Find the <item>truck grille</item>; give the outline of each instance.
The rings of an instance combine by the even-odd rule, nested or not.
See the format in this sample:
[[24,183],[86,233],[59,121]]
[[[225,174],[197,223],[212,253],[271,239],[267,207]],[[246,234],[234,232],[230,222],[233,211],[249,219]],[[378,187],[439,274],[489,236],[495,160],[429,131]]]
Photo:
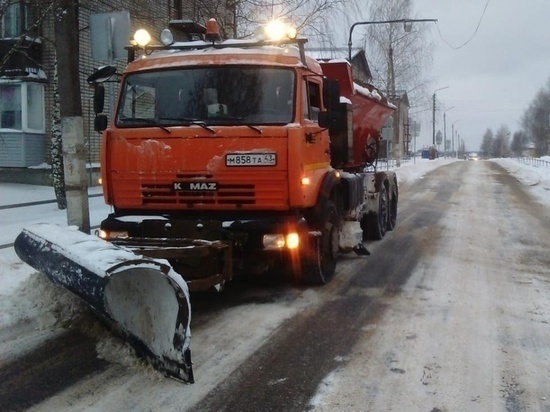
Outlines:
[[255,184],[218,184],[218,190],[212,192],[182,191],[172,191],[172,184],[142,184],[141,189],[143,204],[186,204],[190,206],[198,204],[217,204],[221,205],[226,204],[256,204],[256,198]]
[[[251,173],[247,172],[229,176],[212,176],[207,174],[199,175],[177,175],[172,178],[143,178],[139,179],[140,194],[140,203],[145,206],[167,206],[189,208],[199,207],[214,208],[224,206],[238,208],[242,207],[263,208],[267,207],[284,208],[287,203],[287,185],[285,172]],[[217,183],[216,190],[186,190],[191,182]],[[173,183],[181,183],[182,190],[174,190]],[[117,192],[123,197],[123,193]]]

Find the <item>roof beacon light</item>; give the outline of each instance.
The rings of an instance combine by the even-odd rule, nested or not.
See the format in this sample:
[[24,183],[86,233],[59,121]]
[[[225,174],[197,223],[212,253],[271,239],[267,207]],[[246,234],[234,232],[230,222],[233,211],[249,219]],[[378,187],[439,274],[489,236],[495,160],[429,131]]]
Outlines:
[[206,25],[206,32],[205,37],[206,41],[212,42],[213,43],[221,40],[221,38],[217,21],[213,18],[209,19]]
[[151,37],[149,33],[144,29],[140,29],[136,31],[134,35],[134,39],[138,46],[143,48],[147,46],[151,41]]
[[296,39],[298,33],[296,28],[289,25],[287,27],[287,34],[288,38],[292,40]]
[[167,46],[171,45],[174,41],[174,39],[173,35],[169,29],[164,29],[160,34],[160,39],[162,43],[166,46]]
[[297,36],[297,30],[293,27],[286,23],[280,20],[276,19],[269,22],[264,26],[264,32],[268,39],[274,41],[278,41],[282,40],[286,38],[294,40]]

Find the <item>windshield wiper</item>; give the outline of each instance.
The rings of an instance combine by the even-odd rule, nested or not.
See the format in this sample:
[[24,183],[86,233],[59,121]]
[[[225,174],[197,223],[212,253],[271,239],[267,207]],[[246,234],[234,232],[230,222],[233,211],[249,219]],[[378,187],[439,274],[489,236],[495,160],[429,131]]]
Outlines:
[[120,121],[124,123],[131,123],[133,122],[140,123],[160,128],[164,131],[170,134],[171,132],[168,128],[164,126],[159,124],[156,120],[147,118],[119,118],[119,122]]
[[203,121],[198,119],[190,118],[186,118],[184,117],[180,118],[164,117],[160,117],[159,120],[178,121],[185,122],[187,126],[188,125],[197,125],[209,131],[213,134],[216,134],[216,130],[210,127]]
[[255,131],[261,134],[263,133],[261,129],[253,125],[245,123],[244,122],[245,119],[242,117],[224,117],[219,120],[239,121],[242,122],[241,124],[246,126]]

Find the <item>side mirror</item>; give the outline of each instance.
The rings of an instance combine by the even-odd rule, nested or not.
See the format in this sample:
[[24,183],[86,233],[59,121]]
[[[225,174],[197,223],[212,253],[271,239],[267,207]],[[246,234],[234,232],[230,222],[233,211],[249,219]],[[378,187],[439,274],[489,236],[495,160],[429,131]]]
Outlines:
[[322,111],[318,113],[318,123],[321,128],[330,128],[331,118],[328,111]]
[[97,114],[94,120],[94,130],[97,132],[102,132],[107,129],[108,121],[107,116],[103,114]]
[[105,89],[103,85],[101,84],[95,84],[94,91],[93,102],[94,112],[95,114],[99,114],[103,112],[104,108],[105,94]]
[[98,83],[102,83],[110,80],[112,76],[116,74],[117,68],[113,66],[104,66],[93,73],[87,78],[87,82],[90,84]]

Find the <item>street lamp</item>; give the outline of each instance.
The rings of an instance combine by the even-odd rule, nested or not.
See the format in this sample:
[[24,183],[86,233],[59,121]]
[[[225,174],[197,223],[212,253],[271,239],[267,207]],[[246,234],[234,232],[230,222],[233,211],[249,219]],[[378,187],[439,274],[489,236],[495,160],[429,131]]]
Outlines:
[[433,140],[432,145],[435,146],[435,124],[436,104],[436,92],[442,90],[449,88],[451,86],[447,86],[434,90],[433,95],[433,107],[432,111],[433,115]]
[[352,34],[355,27],[359,25],[385,24],[398,23],[403,23],[404,30],[407,32],[411,31],[413,22],[437,22],[437,19],[400,19],[396,20],[376,21],[372,21],[356,22],[350,27],[348,43],[348,49],[349,61],[351,65],[352,53]]
[[454,108],[454,106],[444,110],[443,116],[444,122],[444,154],[446,158],[447,149],[447,145],[446,147],[447,142],[446,133],[446,112]]

